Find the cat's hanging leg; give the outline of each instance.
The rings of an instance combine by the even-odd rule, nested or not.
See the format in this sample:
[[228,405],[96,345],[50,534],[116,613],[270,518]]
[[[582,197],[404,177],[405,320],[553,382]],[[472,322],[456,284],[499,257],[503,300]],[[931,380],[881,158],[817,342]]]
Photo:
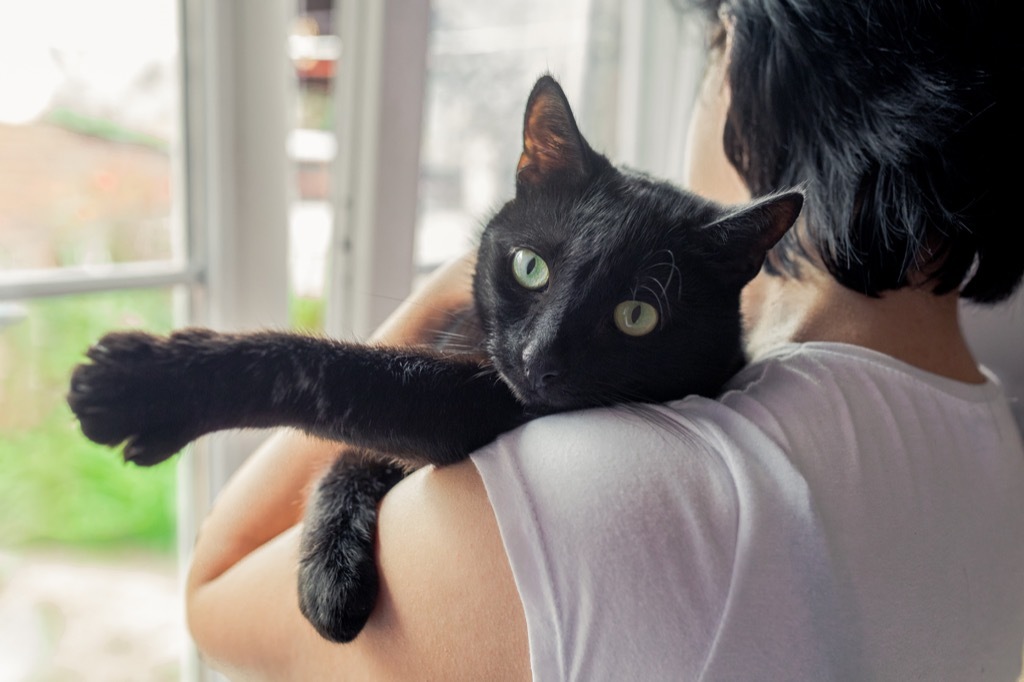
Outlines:
[[402,468],[370,453],[348,450],[341,454],[318,485],[308,504],[300,545],[298,584],[300,610],[322,637],[335,642],[351,642],[363,628],[376,602],[379,588],[379,579],[374,553],[378,506],[385,493],[406,475]]

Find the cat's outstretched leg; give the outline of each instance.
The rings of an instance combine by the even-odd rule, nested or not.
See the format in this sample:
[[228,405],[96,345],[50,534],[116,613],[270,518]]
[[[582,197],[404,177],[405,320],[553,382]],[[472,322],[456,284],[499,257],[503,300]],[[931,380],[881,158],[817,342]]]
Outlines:
[[351,642],[361,631],[374,607],[378,595],[379,581],[374,552],[378,504],[387,491],[405,476],[403,468],[349,450],[339,458],[321,481],[309,502],[301,541],[298,585],[300,610],[322,636],[334,642]]
[[300,334],[270,331],[231,335],[202,329],[184,329],[162,337],[137,331],[108,333],[87,352],[88,361],[74,368],[67,400],[88,439],[113,447],[123,442],[125,458],[143,466],[160,463],[203,434],[226,429],[292,426],[324,438],[405,457],[410,461],[443,465],[460,459],[526,420],[525,410],[496,372],[477,361],[438,353],[425,348],[388,348],[367,346]]

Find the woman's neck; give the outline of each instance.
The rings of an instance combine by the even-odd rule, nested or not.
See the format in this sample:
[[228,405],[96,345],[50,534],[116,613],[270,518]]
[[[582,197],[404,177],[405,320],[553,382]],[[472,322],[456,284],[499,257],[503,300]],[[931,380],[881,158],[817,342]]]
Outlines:
[[823,341],[853,344],[880,352],[934,374],[969,383],[982,383],[984,379],[960,329],[958,299],[955,293],[939,296],[920,288],[908,288],[885,293],[878,299],[851,292],[818,268],[805,267],[799,280],[788,277],[761,275],[744,290],[743,303],[748,353],[754,358],[782,344],[792,342]]

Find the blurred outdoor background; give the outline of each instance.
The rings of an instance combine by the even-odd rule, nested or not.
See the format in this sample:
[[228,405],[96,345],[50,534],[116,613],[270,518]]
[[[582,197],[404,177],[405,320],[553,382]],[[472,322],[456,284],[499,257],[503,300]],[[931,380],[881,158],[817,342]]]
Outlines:
[[[127,468],[108,450],[92,445],[78,434],[63,400],[70,370],[89,343],[106,330],[127,325],[170,329],[172,310],[169,291],[143,290],[0,302],[0,614],[0,680],[176,680],[182,640],[175,556],[175,466],[145,471]],[[101,263],[163,260],[172,256],[170,152],[177,125],[176,44],[174,2],[12,2],[0,1],[0,276],[6,281],[19,271],[30,277],[52,269]]]

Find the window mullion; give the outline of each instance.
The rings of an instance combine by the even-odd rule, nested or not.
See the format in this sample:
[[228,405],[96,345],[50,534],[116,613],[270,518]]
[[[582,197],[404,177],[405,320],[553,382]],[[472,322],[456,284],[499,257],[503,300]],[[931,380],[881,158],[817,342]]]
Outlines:
[[[287,0],[181,0],[182,87],[184,104],[183,171],[188,258],[202,275],[202,285],[193,288],[184,320],[226,331],[286,326],[288,318],[288,233],[289,167],[286,150],[290,98],[287,44],[289,20],[295,7]],[[260,434],[231,432],[205,437],[179,460],[179,555],[184,570],[200,522],[206,516],[218,491],[259,442]],[[202,681],[223,679],[202,664],[193,648],[186,653],[181,678]]]
[[429,10],[429,3],[392,0],[370,3],[353,0],[341,0],[336,12],[343,53],[339,63],[334,96],[338,150],[333,167],[335,222],[331,251],[327,322],[328,331],[338,336],[363,338],[384,319],[410,291],[413,275],[413,261]]

